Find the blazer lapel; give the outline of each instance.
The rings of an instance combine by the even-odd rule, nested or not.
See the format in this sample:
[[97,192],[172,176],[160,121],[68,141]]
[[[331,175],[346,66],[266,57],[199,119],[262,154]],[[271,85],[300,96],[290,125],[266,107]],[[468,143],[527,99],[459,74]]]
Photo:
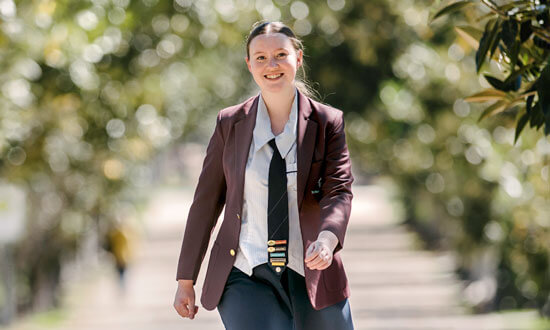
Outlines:
[[[309,100],[298,90],[298,112],[297,145],[297,184],[298,208],[300,209],[304,198],[305,188],[309,174],[315,144],[315,140],[317,133],[317,123],[309,118],[312,110]],[[235,156],[234,173],[237,185],[236,195],[241,197],[240,205],[242,205],[242,200],[244,193],[244,183],[246,164],[252,139],[256,119],[258,104],[258,95],[249,107],[244,108],[244,116],[234,124],[234,144]]]
[[297,182],[298,204],[298,209],[300,210],[304,196],[306,183],[309,176],[309,172],[315,145],[315,140],[317,132],[317,123],[309,118],[312,110],[309,100],[304,95],[298,91],[299,100],[298,105],[298,122],[297,145],[297,160],[298,164],[297,169]]
[[236,192],[236,196],[240,196],[240,201],[238,205],[243,205],[245,171],[251,142],[252,141],[253,131],[255,125],[259,96],[257,96],[251,104],[249,103],[243,108],[244,112],[244,116],[235,123],[233,132],[234,136],[234,143],[235,157],[234,172],[237,191]]

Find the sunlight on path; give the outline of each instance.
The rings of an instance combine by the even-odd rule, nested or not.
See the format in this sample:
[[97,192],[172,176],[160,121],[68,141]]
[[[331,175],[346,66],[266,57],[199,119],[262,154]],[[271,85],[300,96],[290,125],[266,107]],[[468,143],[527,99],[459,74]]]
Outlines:
[[[374,186],[355,186],[352,213],[342,257],[351,283],[352,293],[350,300],[354,322],[357,329],[382,330],[443,330],[448,329],[467,330],[527,330],[536,316],[532,311],[511,314],[469,315],[460,302],[461,283],[453,274],[453,259],[445,253],[435,253],[418,249],[416,236],[398,224],[397,205],[392,205],[382,188]],[[197,318],[192,321],[179,317],[172,306],[173,299],[176,288],[175,274],[184,225],[192,197],[192,191],[165,188],[150,192],[153,197],[144,215],[145,231],[144,241],[140,245],[136,261],[129,269],[124,288],[119,285],[114,270],[101,258],[97,267],[90,271],[80,283],[67,286],[66,308],[62,313],[64,320],[47,326],[33,319],[22,321],[9,330],[59,329],[98,330],[120,329],[147,330],[197,329],[222,330],[223,326],[216,311],[209,312],[200,307]],[[201,267],[196,293],[198,299],[204,276],[205,267]]]

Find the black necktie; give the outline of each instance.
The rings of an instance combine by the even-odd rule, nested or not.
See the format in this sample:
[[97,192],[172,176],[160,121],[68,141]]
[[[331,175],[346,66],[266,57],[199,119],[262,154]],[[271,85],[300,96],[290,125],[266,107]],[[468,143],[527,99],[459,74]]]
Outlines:
[[269,166],[268,189],[268,209],[267,213],[268,225],[268,263],[278,276],[283,272],[288,262],[288,239],[289,235],[288,216],[288,204],[287,187],[286,164],[277,147],[274,138],[268,142],[273,151],[273,155]]

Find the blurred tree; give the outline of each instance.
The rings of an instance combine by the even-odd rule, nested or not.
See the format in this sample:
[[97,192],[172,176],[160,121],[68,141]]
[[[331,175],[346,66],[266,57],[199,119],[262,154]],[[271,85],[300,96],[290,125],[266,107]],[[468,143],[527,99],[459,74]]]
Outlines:
[[97,248],[105,242],[111,224],[136,211],[134,204],[145,198],[155,182],[148,162],[161,150],[183,141],[206,141],[214,128],[216,111],[250,96],[258,90],[245,66],[244,36],[258,19],[283,20],[304,39],[308,76],[318,84],[319,99],[346,111],[346,128],[358,184],[371,181],[392,182],[398,187],[397,196],[406,203],[406,222],[422,233],[431,246],[455,250],[460,270],[466,280],[468,300],[480,309],[540,306],[549,291],[544,260],[548,260],[550,217],[548,193],[550,141],[525,131],[514,147],[513,120],[506,111],[488,120],[488,127],[479,128],[474,117],[477,109],[460,98],[491,86],[484,77],[476,84],[475,59],[468,55],[470,45],[452,33],[453,19],[434,21],[434,29],[427,25],[433,3],[427,0],[324,1],[256,0],[151,0],[39,1],[4,1],[0,11],[2,26],[0,37],[0,117],[0,176],[28,188],[30,202],[28,234],[17,249],[20,309],[45,308],[55,302],[61,269],[85,247]]
[[[228,22],[218,19],[219,13],[206,2],[177,1],[173,2],[143,1],[46,1],[4,1],[1,7],[0,60],[2,93],[0,97],[0,176],[27,188],[29,196],[29,223],[26,236],[17,246],[17,273],[20,310],[48,308],[57,302],[59,279],[64,260],[72,260],[80,249],[100,246],[107,238],[110,223],[121,217],[122,209],[133,208],[126,201],[137,201],[139,191],[153,183],[147,163],[156,152],[174,141],[193,138],[196,125],[211,126],[215,121],[203,119],[214,110],[240,100],[250,81],[242,79],[241,56],[231,51],[242,34],[238,29],[223,27],[234,23],[240,12],[226,13]],[[242,24],[248,28],[257,17],[249,14],[250,8],[242,8]],[[217,10],[224,11],[219,2]]]

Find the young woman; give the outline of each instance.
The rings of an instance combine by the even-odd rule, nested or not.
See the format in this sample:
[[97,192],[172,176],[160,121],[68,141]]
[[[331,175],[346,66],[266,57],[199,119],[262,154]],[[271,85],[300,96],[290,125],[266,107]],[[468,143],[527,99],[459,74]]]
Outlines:
[[350,158],[345,139],[343,115],[341,111],[312,100],[306,84],[296,80],[297,69],[303,66],[303,47],[291,29],[279,22],[260,22],[254,26],[248,37],[246,63],[261,92],[243,103],[221,110],[218,115],[215,131],[210,141],[188,217],[177,270],[178,288],[173,306],[182,317],[193,319],[197,313],[194,286],[213,228],[225,204],[224,218],[212,248],[201,298],[202,305],[208,310],[217,309],[227,330],[341,329],[353,329],[348,299],[350,291],[339,252],[342,248],[351,209],[352,181]]

